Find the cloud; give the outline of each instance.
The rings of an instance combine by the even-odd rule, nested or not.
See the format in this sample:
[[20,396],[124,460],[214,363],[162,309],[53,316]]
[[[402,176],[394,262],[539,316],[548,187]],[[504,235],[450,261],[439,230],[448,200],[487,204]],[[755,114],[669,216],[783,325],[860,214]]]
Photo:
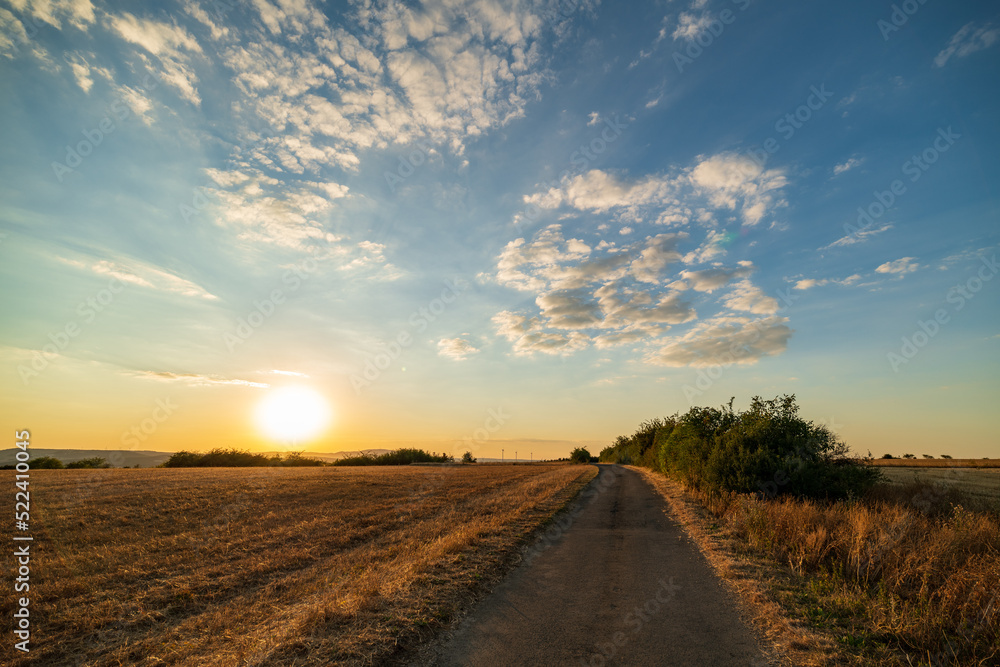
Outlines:
[[437,344],[439,355],[451,358],[455,360],[464,360],[470,355],[478,353],[480,350],[469,342],[461,338],[441,338]]
[[[749,319],[721,314],[714,319],[715,329],[697,322],[697,310],[685,293],[707,302],[708,295],[738,280],[730,290],[714,302],[723,312],[735,310],[758,315],[772,315],[779,310],[778,302],[747,280],[755,268],[747,260],[730,267],[720,265],[696,271],[678,270],[685,256],[679,246],[689,238],[686,232],[657,234],[622,248],[605,241],[593,246],[581,239],[565,239],[560,225],[551,225],[538,231],[532,240],[520,238],[508,244],[498,257],[497,282],[521,291],[536,292],[535,309],[501,311],[492,319],[497,335],[512,343],[511,350],[516,356],[536,354],[567,355],[588,348],[605,349],[636,344],[647,363],[697,364],[705,344],[690,342],[720,338],[739,340],[749,345],[749,333],[740,333]],[[778,354],[791,331],[780,322],[765,324],[765,342],[751,349],[741,364],[768,354]],[[671,328],[688,325],[699,338],[676,336],[675,343],[689,352],[682,354],[673,348],[662,354],[664,336]]]
[[667,340],[665,345],[651,353],[646,359],[651,363],[668,366],[693,366],[698,367],[735,364],[740,365],[752,365],[764,357],[777,355],[785,350],[792,331],[787,325],[787,318],[771,317],[754,320],[744,317],[720,317],[700,323],[685,335]]
[[692,289],[698,292],[711,292],[726,285],[733,279],[749,277],[753,272],[753,266],[742,266],[733,268],[714,268],[696,271],[683,270],[678,276],[679,280],[670,285],[680,290]]
[[919,266],[913,257],[905,257],[900,259],[884,263],[879,266],[874,270],[878,273],[891,274],[897,274],[901,276],[917,270]]
[[95,13],[94,8],[90,0],[15,0],[10,3],[18,12],[25,13],[58,29],[62,29],[64,21],[81,30],[86,31],[95,21]]
[[134,260],[108,260],[88,261],[57,258],[63,263],[101,275],[114,277],[124,283],[135,285],[159,291],[208,300],[214,300],[218,298],[197,284],[160,268]]
[[826,278],[820,279],[801,279],[796,282],[792,289],[804,291],[816,287],[824,286],[828,284],[833,284],[845,286],[850,286],[862,279],[861,274],[854,274],[845,278],[841,279]]
[[995,27],[990,23],[977,27],[971,21],[958,30],[943,50],[937,54],[933,63],[939,68],[944,67],[953,56],[961,58],[990,47],[1000,39],[1000,28]]
[[223,385],[244,386],[254,388],[270,388],[269,384],[237,379],[231,379],[213,375],[207,375],[188,373],[178,373],[159,371],[127,371],[126,374],[135,377],[164,382],[175,382],[193,386],[206,386]]
[[159,78],[174,87],[182,97],[196,106],[200,106],[201,98],[197,90],[198,79],[190,65],[190,54],[202,54],[202,47],[187,31],[177,25],[138,18],[128,13],[111,17],[111,28],[127,41],[137,45],[155,57],[160,63]]
[[755,286],[748,280],[743,280],[734,286],[732,290],[723,300],[724,305],[733,310],[744,311],[760,315],[774,315],[780,308],[777,300],[765,294],[759,287]]
[[843,247],[864,242],[875,236],[893,228],[893,224],[887,223],[880,227],[867,229],[859,229],[825,246],[819,248],[820,251],[838,247]]
[[739,211],[745,225],[756,225],[770,212],[787,204],[779,192],[788,183],[784,172],[776,169],[766,170],[744,154],[724,153],[699,159],[693,166],[664,174],[655,174],[632,180],[601,170],[592,170],[573,176],[566,176],[556,187],[526,195],[523,201],[545,210],[552,210],[567,206],[573,209],[601,214],[611,212],[626,220],[639,220],[647,216],[661,224],[682,224],[695,220],[709,224],[713,218],[703,205],[724,211]]
[[834,166],[833,170],[835,175],[839,175],[860,165],[863,161],[863,159],[851,158],[845,162]]
[[692,13],[682,12],[679,17],[678,24],[672,35],[674,40],[683,39],[690,41],[696,40],[699,36],[707,31],[713,20],[711,14],[705,13],[700,16],[696,16]]

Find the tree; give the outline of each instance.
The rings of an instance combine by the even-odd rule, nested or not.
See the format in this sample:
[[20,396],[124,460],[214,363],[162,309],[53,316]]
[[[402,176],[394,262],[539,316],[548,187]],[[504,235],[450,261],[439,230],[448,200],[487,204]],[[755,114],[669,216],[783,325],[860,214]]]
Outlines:
[[472,455],[470,451],[466,451],[462,456],[462,463],[476,463],[476,458]]
[[892,459],[894,458],[892,454],[886,453],[880,458],[885,459]]
[[916,458],[914,454],[908,453],[904,453],[901,458],[908,459],[914,459]]
[[31,461],[30,466],[33,469],[62,469],[66,466],[59,459],[47,456],[42,456]]
[[113,467],[102,457],[93,457],[75,461],[66,465],[66,468],[73,469],[84,469],[107,468]]
[[934,458],[933,455],[922,454],[923,458],[928,459],[932,459]]
[[579,447],[573,450],[570,455],[570,461],[573,463],[589,463],[591,458],[589,451],[585,448]]
[[940,457],[944,459],[952,459],[952,456],[947,454],[941,454]]

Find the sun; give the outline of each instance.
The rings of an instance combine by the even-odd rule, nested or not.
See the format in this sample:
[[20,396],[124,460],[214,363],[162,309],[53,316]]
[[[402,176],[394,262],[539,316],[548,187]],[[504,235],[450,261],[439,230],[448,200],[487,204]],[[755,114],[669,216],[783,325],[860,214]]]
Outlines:
[[256,422],[261,431],[271,439],[290,444],[306,441],[320,434],[327,426],[331,417],[330,406],[321,394],[309,388],[297,386],[287,386],[270,391],[258,405],[256,411]]

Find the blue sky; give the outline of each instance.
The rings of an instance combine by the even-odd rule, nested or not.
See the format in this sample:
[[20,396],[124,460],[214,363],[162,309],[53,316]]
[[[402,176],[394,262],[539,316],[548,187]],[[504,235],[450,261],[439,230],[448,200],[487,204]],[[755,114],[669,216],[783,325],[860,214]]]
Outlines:
[[20,0],[0,4],[2,258],[4,403],[50,446],[115,447],[167,397],[181,406],[142,436],[142,448],[275,447],[255,431],[251,415],[262,394],[291,382],[311,386],[333,405],[333,427],[305,447],[325,451],[412,443],[447,450],[472,442],[483,457],[520,446],[553,457],[579,441],[598,449],[645,418],[762,394],[796,393],[807,417],[828,423],[857,451],[995,456],[997,444],[997,291],[999,13],[994,3],[769,3],[746,0],[635,3],[454,1],[438,3],[183,2],[154,5]]

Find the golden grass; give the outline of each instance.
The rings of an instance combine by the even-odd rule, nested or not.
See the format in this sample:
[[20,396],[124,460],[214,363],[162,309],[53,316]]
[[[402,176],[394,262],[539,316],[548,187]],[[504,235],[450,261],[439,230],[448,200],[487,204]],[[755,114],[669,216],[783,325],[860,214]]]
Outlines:
[[[715,522],[725,538],[718,541],[732,562],[748,563],[761,556],[784,567],[786,576],[758,566],[759,586],[743,581],[747,601],[764,594],[766,604],[755,609],[759,622],[789,654],[794,642],[800,641],[810,654],[791,659],[792,664],[826,664],[833,661],[870,665],[983,665],[1000,663],[1000,598],[996,589],[1000,576],[1000,516],[943,503],[933,492],[914,493],[915,487],[883,488],[864,501],[829,504],[790,499],[764,500],[745,495],[710,495],[682,489],[675,482],[662,481],[660,487],[672,487],[672,495],[697,500],[707,511],[696,524]],[[796,622],[813,628],[813,638],[803,641],[794,639]],[[780,605],[790,619],[783,628],[777,609],[766,609],[770,603]]]
[[881,467],[909,467],[932,468],[1000,468],[1000,459],[904,459],[900,458],[884,459],[870,459],[869,464]]
[[[592,466],[520,465],[442,468],[416,467],[33,471],[31,477],[33,551],[31,585],[33,634],[30,661],[6,641],[0,651],[2,664],[157,665],[227,665],[385,664],[442,626],[511,565],[525,539],[597,473]],[[13,594],[3,595],[0,613],[9,619],[13,609]],[[5,521],[1,539],[11,545],[9,522]]]

